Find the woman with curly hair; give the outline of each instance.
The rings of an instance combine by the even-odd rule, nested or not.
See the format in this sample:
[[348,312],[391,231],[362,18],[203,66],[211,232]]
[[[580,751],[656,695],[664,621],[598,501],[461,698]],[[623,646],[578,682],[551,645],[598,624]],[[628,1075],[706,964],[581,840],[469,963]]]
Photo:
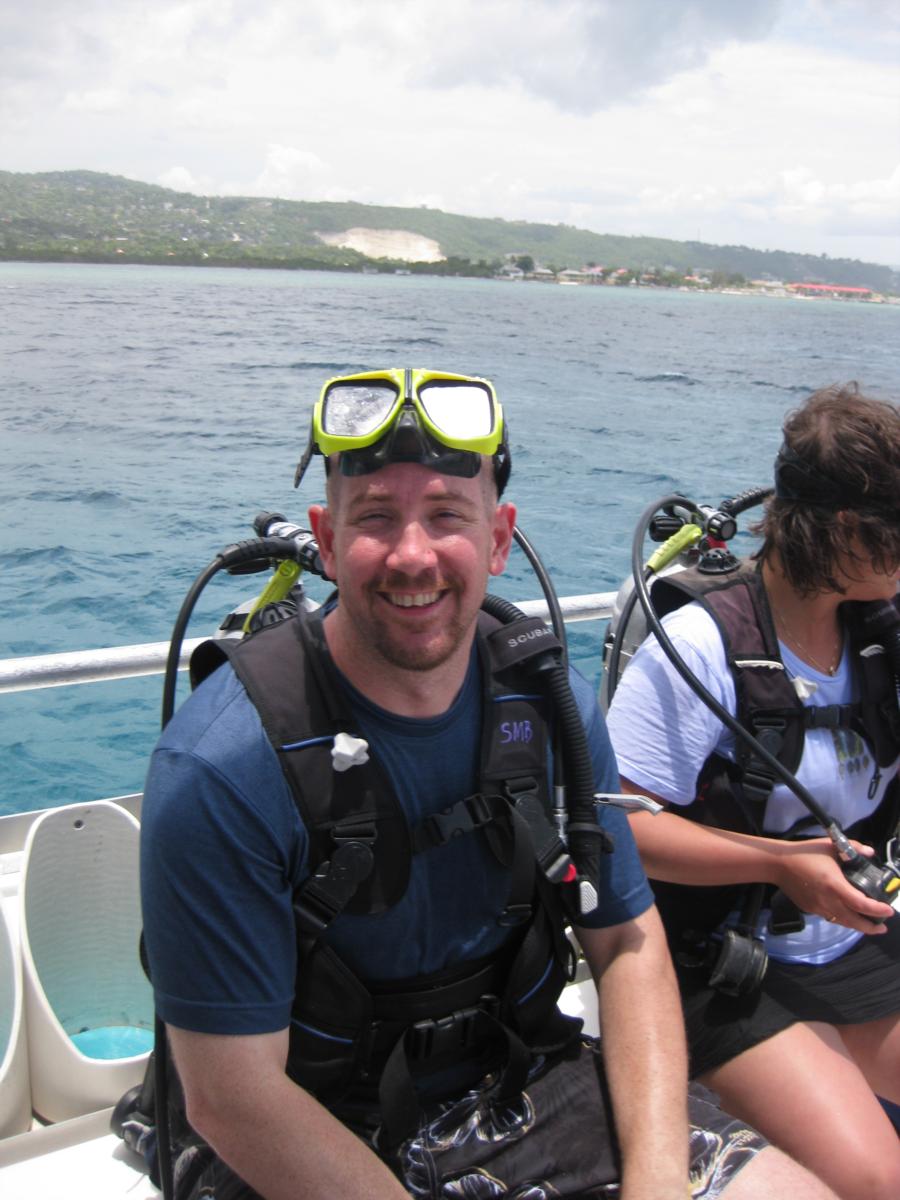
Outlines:
[[[900,1104],[900,918],[888,902],[867,896],[847,879],[831,839],[794,793],[748,752],[677,674],[653,636],[642,644],[616,690],[608,721],[625,790],[653,795],[667,811],[633,816],[633,829],[662,912],[681,987],[694,1076],[719,1094],[724,1105],[820,1176],[844,1200],[892,1200],[900,1195],[900,1141],[877,1096]],[[734,715],[756,704],[755,734],[790,768],[862,853],[884,856],[897,829],[900,738],[896,677],[889,665],[890,641],[900,644],[897,590],[900,567],[900,409],[846,386],[820,390],[787,417],[775,474],[775,492],[758,527],[763,546],[738,573],[664,618],[667,634],[700,682]],[[751,672],[764,676],[773,699],[764,707]]]

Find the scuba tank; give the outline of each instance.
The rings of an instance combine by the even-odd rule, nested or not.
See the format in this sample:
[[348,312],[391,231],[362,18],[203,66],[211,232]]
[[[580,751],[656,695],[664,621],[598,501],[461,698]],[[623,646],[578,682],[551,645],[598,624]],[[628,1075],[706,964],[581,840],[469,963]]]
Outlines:
[[[725,546],[737,533],[736,517],[771,494],[771,488],[753,488],[723,500],[718,509],[696,504],[682,496],[674,495],[654,505],[646,520],[646,534],[655,542],[665,543],[653,572],[656,579],[681,572],[693,566],[710,576],[727,574],[739,567],[738,561]],[[643,606],[639,603],[633,574],[623,581],[615,600],[611,619],[604,639],[599,701],[603,712],[607,712],[621,674],[650,630]],[[683,530],[698,527],[700,534],[685,536]]]

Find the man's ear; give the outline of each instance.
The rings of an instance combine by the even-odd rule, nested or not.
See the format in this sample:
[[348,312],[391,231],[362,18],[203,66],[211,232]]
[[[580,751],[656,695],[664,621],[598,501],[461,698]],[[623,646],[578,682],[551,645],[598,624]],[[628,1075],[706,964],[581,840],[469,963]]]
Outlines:
[[489,571],[492,576],[500,575],[506,566],[513,542],[513,531],[515,527],[517,512],[514,504],[507,502],[497,505],[494,515],[493,534],[493,541]]
[[319,548],[320,555],[327,574],[330,580],[335,580],[334,531],[328,507],[317,504],[309,506],[308,515],[309,523]]

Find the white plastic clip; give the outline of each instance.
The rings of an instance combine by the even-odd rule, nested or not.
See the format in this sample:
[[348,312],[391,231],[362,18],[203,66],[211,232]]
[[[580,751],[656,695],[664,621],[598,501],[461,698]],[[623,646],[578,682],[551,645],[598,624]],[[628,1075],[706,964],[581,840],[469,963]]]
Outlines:
[[354,766],[363,765],[369,760],[368,749],[368,742],[342,731],[335,735],[332,750],[333,767],[335,771],[342,772],[347,770]]
[[591,882],[585,879],[580,879],[578,883],[579,905],[580,914],[586,915],[592,913],[598,906],[598,898],[596,890]]
[[799,700],[803,702],[812,697],[818,689],[818,684],[814,681],[808,680],[800,676],[796,676],[791,681],[796,694]]

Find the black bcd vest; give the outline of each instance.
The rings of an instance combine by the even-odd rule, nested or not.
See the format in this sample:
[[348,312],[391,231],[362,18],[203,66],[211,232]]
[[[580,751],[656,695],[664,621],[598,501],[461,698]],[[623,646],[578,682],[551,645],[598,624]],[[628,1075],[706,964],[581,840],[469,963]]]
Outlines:
[[[558,888],[547,882],[544,869],[562,846],[550,821],[547,779],[548,702],[527,663],[552,640],[542,623],[530,619],[506,626],[481,613],[477,638],[485,690],[477,792],[411,828],[375,752],[365,764],[336,772],[331,754],[335,735],[357,731],[325,641],[321,613],[300,613],[237,641],[204,643],[191,661],[194,684],[227,656],[254,704],[277,755],[309,837],[309,877],[294,893],[298,963],[287,1072],[295,1080],[350,1123],[359,1109],[378,1110],[394,1143],[416,1122],[413,1077],[469,1057],[508,1064],[510,1093],[520,1089],[533,1051],[560,1048],[581,1028],[558,1012],[555,1000],[572,974],[573,962]],[[336,915],[375,914],[395,905],[406,891],[413,855],[432,851],[454,836],[485,836],[495,856],[509,868],[510,890],[500,923],[510,925],[510,938],[498,956],[425,977],[382,983],[359,979],[323,937]]]
[[[890,766],[900,753],[900,713],[896,680],[882,645],[864,635],[861,603],[847,602],[841,607],[860,699],[850,705],[803,706],[781,659],[778,642],[759,566],[744,560],[732,573],[710,575],[695,567],[659,578],[653,586],[653,606],[660,617],[694,599],[712,616],[720,633],[736,690],[737,718],[790,772],[799,768],[806,731],[813,728],[846,728],[860,735],[869,748],[876,766],[876,783],[881,769]],[[773,771],[738,737],[734,764],[713,753],[701,769],[694,802],[678,808],[679,815],[709,826],[764,836],[763,821],[765,806],[776,780]],[[733,909],[740,907],[746,889],[740,886],[699,888],[653,881],[653,888],[674,951],[684,935],[715,929]],[[900,816],[900,789],[895,778],[876,810],[845,832],[880,849],[895,830]],[[799,836],[817,821],[812,815],[782,837]],[[783,905],[781,918],[785,928],[798,922],[796,912]]]

